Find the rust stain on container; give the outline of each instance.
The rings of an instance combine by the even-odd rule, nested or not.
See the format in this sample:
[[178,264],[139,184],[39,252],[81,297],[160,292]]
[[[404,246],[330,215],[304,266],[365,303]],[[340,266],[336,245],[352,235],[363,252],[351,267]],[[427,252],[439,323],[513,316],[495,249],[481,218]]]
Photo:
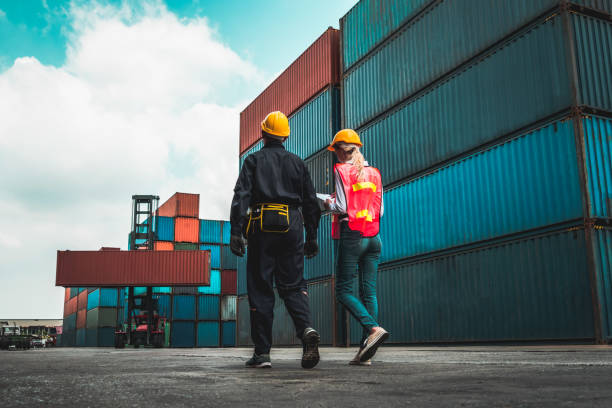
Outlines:
[[[126,286],[210,286],[210,253],[206,251],[58,251],[57,256],[56,286],[74,287],[79,286],[111,287]],[[88,292],[84,291],[85,297],[84,308],[87,304],[86,297]],[[74,298],[67,303],[78,300]]]
[[178,242],[197,243],[199,239],[199,221],[197,218],[193,218],[177,217],[175,220],[175,241]]
[[157,214],[158,216],[173,217],[192,217],[199,218],[199,194],[195,194],[181,193],[177,192],[158,208]]
[[330,84],[338,84],[340,75],[339,58],[339,31],[330,27],[258,96],[240,115],[240,153],[244,152],[260,138],[261,132],[260,123],[270,111],[280,110],[288,116]]

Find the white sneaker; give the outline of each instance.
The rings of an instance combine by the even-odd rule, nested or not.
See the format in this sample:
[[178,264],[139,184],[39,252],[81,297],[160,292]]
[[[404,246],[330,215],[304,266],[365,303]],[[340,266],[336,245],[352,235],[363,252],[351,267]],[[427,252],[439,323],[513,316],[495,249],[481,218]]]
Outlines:
[[374,328],[374,332],[369,335],[364,344],[363,348],[359,351],[358,356],[360,362],[364,362],[369,360],[373,357],[376,352],[378,347],[389,337],[389,333],[381,327]]

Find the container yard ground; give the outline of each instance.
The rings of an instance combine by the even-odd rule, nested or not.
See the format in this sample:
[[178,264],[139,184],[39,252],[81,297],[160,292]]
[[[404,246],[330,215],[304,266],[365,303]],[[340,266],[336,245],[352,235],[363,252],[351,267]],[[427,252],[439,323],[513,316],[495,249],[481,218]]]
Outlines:
[[437,407],[476,406],[480,407],[505,406],[537,407],[582,406],[609,406],[612,399],[612,346],[540,346],[508,347],[493,346],[489,347],[387,347],[380,350],[372,367],[356,367],[346,365],[356,349],[322,348],[322,361],[313,371],[299,368],[300,350],[295,348],[274,349],[272,353],[273,369],[244,369],[243,364],[252,351],[245,348],[227,349],[143,349],[65,348],[0,352],[0,400],[3,406],[204,406],[225,407],[234,406],[265,407],[416,406]]

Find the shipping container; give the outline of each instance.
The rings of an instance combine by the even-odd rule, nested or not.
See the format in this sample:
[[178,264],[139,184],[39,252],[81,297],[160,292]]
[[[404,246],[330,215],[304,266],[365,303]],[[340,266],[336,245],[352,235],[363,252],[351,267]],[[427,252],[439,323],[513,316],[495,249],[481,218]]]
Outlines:
[[171,325],[171,336],[170,343],[171,347],[195,347],[195,338],[196,334],[195,329],[195,323],[192,321],[173,321]]
[[225,321],[236,320],[236,316],[237,298],[236,296],[231,295],[229,296],[221,296],[221,320]]
[[256,144],[240,155],[239,162],[239,169],[242,169],[242,167],[247,156],[256,152],[262,149],[263,147],[263,141],[261,140],[256,143]]
[[221,294],[221,270],[212,269],[210,275],[210,285],[206,286],[199,286],[196,291],[201,294],[212,294],[217,295]]
[[172,317],[173,321],[180,320],[196,320],[196,296],[190,295],[173,295],[173,302]]
[[318,255],[310,259],[304,259],[304,277],[306,280],[319,279],[325,277],[333,276],[335,273],[335,267],[336,259],[335,250],[336,244],[331,235],[331,215],[325,215],[321,217],[318,229],[317,236],[317,240],[319,247],[319,251]]
[[222,232],[222,244],[227,245],[229,245],[231,236],[231,225],[229,221],[223,221]]
[[340,25],[342,44],[342,67],[344,71],[361,59],[402,25],[422,11],[425,6],[436,1],[428,0],[360,0],[340,20]]
[[247,266],[248,250],[248,246],[243,257],[237,257],[237,295],[247,295]]
[[324,91],[296,112],[289,118],[290,132],[291,132],[284,145],[286,149],[304,159],[318,152],[322,149],[329,145],[335,134],[340,128],[340,96],[338,87],[330,87]]
[[237,346],[245,347],[246,346],[251,346],[253,345],[250,334],[250,315],[248,299],[246,296],[238,297],[237,302],[237,326],[236,330],[237,334]]
[[328,85],[339,83],[339,31],[330,27],[256,98],[240,115],[240,153],[243,153],[260,139],[261,133],[260,124],[268,113],[278,110],[289,116]]
[[612,228],[599,225],[593,227],[591,234],[591,240],[593,248],[593,267],[595,271],[596,285],[599,302],[599,308],[601,311],[600,323],[601,329],[601,338],[608,345],[612,340]]
[[231,251],[229,245],[225,245],[221,247],[221,268],[227,270],[233,270],[237,269],[237,258]]
[[194,286],[177,286],[172,288],[172,293],[175,294],[187,294],[196,295],[198,292],[198,287]]
[[226,321],[222,323],[222,347],[236,347],[236,321]]
[[225,270],[225,269],[221,271],[221,295],[236,295],[237,285],[237,270]]
[[172,293],[172,287],[153,287],[152,290],[153,294],[168,294]]
[[86,345],[86,330],[88,329],[82,328],[78,328],[80,329],[76,329],[76,344],[74,344],[78,347],[85,347]]
[[174,248],[174,244],[173,242],[155,241],[154,244],[154,250],[159,251],[172,251],[176,248]]
[[64,303],[68,302],[69,301],[71,296],[70,295],[71,288],[65,288],[65,292]]
[[82,310],[87,308],[87,306],[88,292],[85,290],[80,292],[77,296],[77,310]]
[[77,299],[78,298],[74,297],[64,304],[64,318],[69,315],[74,314],[77,312]]
[[175,220],[175,241],[178,242],[193,243],[197,243],[199,239],[199,220],[194,218],[178,217]]
[[87,310],[85,308],[81,310],[78,310],[77,314],[76,325],[77,329],[81,329],[86,327]]
[[195,243],[175,243],[174,246],[174,250],[179,251],[183,251],[188,250],[192,251],[195,250],[199,250],[199,245]]
[[174,222],[174,218],[161,216],[155,217],[157,226],[156,229],[156,240],[163,241],[174,241],[174,229],[175,231]]
[[153,298],[157,300],[158,312],[159,316],[164,317],[169,321],[172,315],[171,304],[171,296],[166,294],[153,295]]
[[77,312],[64,316],[63,323],[63,332],[76,330],[76,328]]
[[222,242],[222,225],[223,221],[209,220],[200,219],[200,229],[199,242],[203,243],[218,244]]
[[587,183],[589,202],[589,217],[612,218],[612,119],[604,118],[594,116],[590,116],[582,120],[582,129],[584,137],[583,150],[585,158],[585,164],[587,176]]
[[[567,64],[567,42],[564,35],[563,14],[554,17],[515,38],[450,78],[396,108],[359,131],[364,146],[363,152],[370,164],[379,168],[395,162],[396,167],[383,173],[383,184],[387,185],[405,178],[525,127],[530,126],[550,116],[566,111],[576,103],[590,105],[598,103],[598,98],[590,98],[593,92],[582,91],[588,89],[610,89],[612,85],[609,75],[585,74],[578,93],[579,99],[574,99]],[[585,34],[577,46],[585,56],[578,64],[578,71],[590,71],[587,64],[595,64],[603,50],[595,47],[599,41],[612,41],[602,27],[609,28],[610,24],[575,14],[568,18],[575,24],[580,22],[594,39],[588,42]],[[612,106],[599,105],[594,107],[611,110]]]
[[305,163],[313,183],[314,188],[316,192],[329,194],[334,191],[333,167],[336,160],[335,154],[327,150],[324,150],[305,160]]
[[[346,127],[358,128],[380,113],[392,107],[498,42],[545,12],[551,15],[559,10],[554,8],[562,2],[558,0],[523,0],[508,2],[492,2],[488,0],[471,0],[469,8],[461,1],[439,1],[432,7],[392,36],[386,43],[344,75],[343,79],[346,113]],[[544,65],[545,70],[557,68]],[[345,44],[348,48],[354,45],[350,42]],[[435,47],[430,41],[435,37]]]
[[90,328],[86,329],[86,346],[91,347],[114,347],[114,337],[115,329],[111,327],[105,327],[103,328]]
[[428,253],[549,225],[580,219],[583,215],[583,208],[575,141],[577,137],[573,120],[563,120],[472,155],[404,184],[386,191],[384,195],[385,213],[381,220],[381,239],[383,243],[381,263]]
[[218,320],[220,316],[220,296],[216,295],[199,295],[197,298],[197,320]]
[[219,345],[220,326],[218,321],[208,321],[204,322],[197,322],[197,347],[218,347]]
[[57,251],[57,260],[56,286],[94,285],[99,286],[131,286],[162,285],[166,286],[179,285],[210,285],[210,254],[206,251]]
[[177,191],[173,196],[160,206],[157,212],[157,216],[172,217],[190,217],[199,218],[199,194],[178,193]]
[[87,319],[86,328],[91,329],[101,327],[116,327],[118,314],[117,313],[117,308],[113,307],[97,307],[97,308],[87,311]]
[[70,290],[70,298],[76,297],[77,296],[79,292],[79,288],[75,287],[71,287]]
[[221,246],[219,245],[210,245],[206,244],[208,245],[200,245],[199,248],[201,250],[206,250],[210,251],[211,255],[211,268],[216,269],[220,269],[221,267]]
[[87,301],[87,310],[91,310],[98,307],[118,307],[118,290],[115,288],[99,288],[90,293],[89,293]]

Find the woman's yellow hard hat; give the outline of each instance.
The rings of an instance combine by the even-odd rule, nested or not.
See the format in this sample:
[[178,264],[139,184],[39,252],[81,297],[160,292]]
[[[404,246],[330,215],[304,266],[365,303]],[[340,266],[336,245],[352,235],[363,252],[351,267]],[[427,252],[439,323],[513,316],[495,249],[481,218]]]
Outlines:
[[357,145],[361,147],[362,143],[360,139],[358,134],[352,129],[344,129],[337,132],[334,137],[331,143],[327,149],[331,151],[335,151],[334,145],[339,142],[343,142],[347,144],[353,144]]
[[283,113],[279,111],[275,111],[268,114],[265,119],[261,122],[261,126],[262,130],[269,134],[281,137],[288,137],[290,133],[290,129],[287,117]]

